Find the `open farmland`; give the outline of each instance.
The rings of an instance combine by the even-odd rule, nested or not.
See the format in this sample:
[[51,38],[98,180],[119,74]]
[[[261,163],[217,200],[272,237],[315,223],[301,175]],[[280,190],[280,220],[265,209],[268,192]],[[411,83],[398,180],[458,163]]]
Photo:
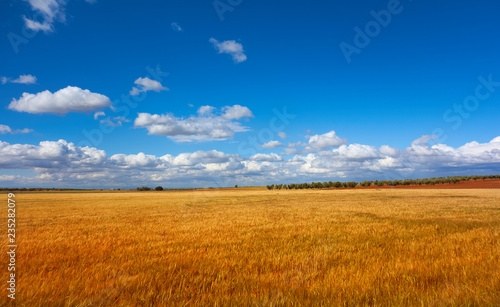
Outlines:
[[[18,288],[15,303],[21,306],[202,306],[399,305],[419,306],[460,305],[496,305],[500,300],[500,189],[384,189],[292,190],[270,191],[264,188],[243,188],[223,190],[164,192],[133,192],[17,193]],[[4,305],[12,304],[5,290],[0,303]],[[2,232],[6,233],[6,214],[2,214]],[[1,273],[3,280],[8,280],[5,268]],[[9,260],[3,252],[4,264]]]

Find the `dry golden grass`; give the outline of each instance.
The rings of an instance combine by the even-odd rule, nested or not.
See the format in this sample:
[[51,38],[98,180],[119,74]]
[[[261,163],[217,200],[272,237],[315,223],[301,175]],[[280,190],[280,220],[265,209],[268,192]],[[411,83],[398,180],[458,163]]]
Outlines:
[[[17,193],[18,272],[17,306],[30,306],[320,306],[358,305],[385,306],[499,305],[500,300],[500,190],[330,190],[270,191],[262,189],[239,189],[233,190],[170,192],[64,193]],[[10,301],[5,290],[0,303],[7,306]],[[6,235],[6,209],[2,217],[2,230]],[[5,265],[0,273],[5,283],[8,273]],[[3,263],[8,261],[4,252]]]

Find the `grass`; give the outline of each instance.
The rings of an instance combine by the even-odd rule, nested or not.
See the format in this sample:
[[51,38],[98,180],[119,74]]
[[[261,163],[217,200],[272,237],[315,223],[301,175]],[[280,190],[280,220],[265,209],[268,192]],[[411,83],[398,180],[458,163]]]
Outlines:
[[[248,189],[170,192],[84,193],[17,193],[18,284],[16,304],[22,306],[318,306],[436,306],[449,305],[462,306],[497,305],[500,299],[500,190],[325,190],[271,191],[256,188]],[[6,234],[6,208],[2,218],[2,232]],[[9,305],[5,289],[0,304]],[[3,280],[7,280],[7,266],[1,272]],[[3,261],[6,265],[8,260],[4,252]]]

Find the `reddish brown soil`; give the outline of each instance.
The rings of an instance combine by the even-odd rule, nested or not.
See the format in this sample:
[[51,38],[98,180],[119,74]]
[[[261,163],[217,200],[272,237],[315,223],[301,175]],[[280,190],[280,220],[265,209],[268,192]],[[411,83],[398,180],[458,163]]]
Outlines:
[[385,189],[389,188],[394,189],[500,189],[500,179],[487,179],[485,180],[473,180],[460,182],[455,184],[451,183],[438,184],[434,185],[419,185],[397,186],[387,186],[387,185],[380,187],[375,186],[365,187],[356,187],[356,189],[381,189],[381,188]]

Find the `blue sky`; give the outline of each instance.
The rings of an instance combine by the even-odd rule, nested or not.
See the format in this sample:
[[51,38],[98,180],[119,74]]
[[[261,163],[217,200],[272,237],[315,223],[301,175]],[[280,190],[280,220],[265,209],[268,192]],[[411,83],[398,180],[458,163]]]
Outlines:
[[[388,1],[310,2],[200,1],[88,1],[31,0],[27,1],[3,1],[0,5],[1,34],[0,98],[3,105],[1,119],[0,186],[56,186],[109,187],[146,185],[185,186],[247,185],[318,180],[378,179],[500,172],[499,112],[500,82],[498,2],[492,1]],[[276,113],[285,110],[290,115],[283,125]],[[139,95],[130,95],[134,87]]]

